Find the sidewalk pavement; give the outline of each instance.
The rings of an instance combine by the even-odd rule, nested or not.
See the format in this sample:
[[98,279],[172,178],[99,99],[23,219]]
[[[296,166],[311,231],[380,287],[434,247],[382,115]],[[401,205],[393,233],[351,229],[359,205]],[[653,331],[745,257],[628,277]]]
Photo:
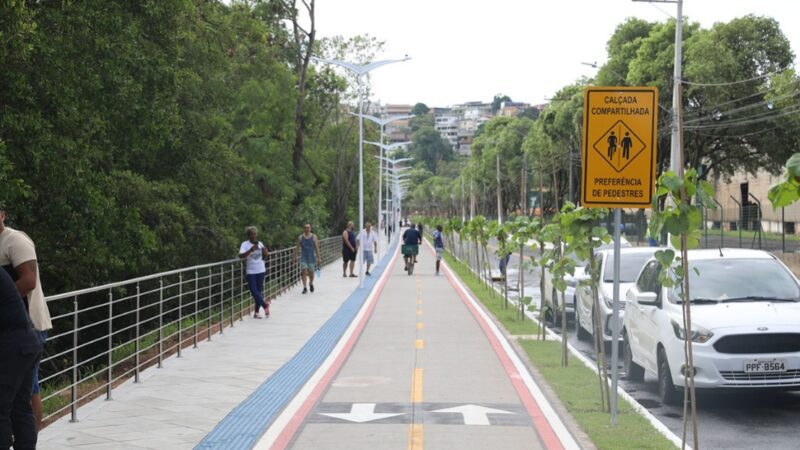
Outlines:
[[[359,279],[341,277],[341,262],[335,262],[322,269],[321,276],[315,283],[315,293],[301,294],[302,284],[295,287],[290,292],[272,301],[270,319],[258,320],[248,317],[233,328],[227,328],[223,335],[214,335],[211,342],[201,342],[197,349],[186,348],[181,358],[172,357],[165,360],[163,368],[149,368],[141,373],[141,382],[137,384],[130,380],[113,390],[113,400],[97,399],[80,408],[78,423],[70,423],[67,415],[40,431],[38,449],[192,449],[224,418],[297,353],[304,345],[336,312],[357,288]],[[384,236],[380,245],[382,259],[387,247]]]

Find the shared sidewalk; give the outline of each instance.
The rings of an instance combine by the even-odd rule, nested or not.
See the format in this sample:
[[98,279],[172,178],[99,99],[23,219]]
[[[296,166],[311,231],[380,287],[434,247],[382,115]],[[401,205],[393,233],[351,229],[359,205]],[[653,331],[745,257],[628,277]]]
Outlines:
[[[349,439],[370,427],[344,427],[335,423],[319,423],[322,417],[347,414],[321,414],[328,408],[343,412],[370,405],[393,410],[376,427],[388,430],[406,422],[401,410],[407,407],[427,411],[410,422],[414,448],[422,448],[422,424],[427,422],[430,444],[451,442],[448,433],[467,433],[458,441],[466,447],[479,448],[477,436],[512,439],[515,448],[578,448],[570,420],[562,424],[504,337],[458,281],[446,282],[447,277],[433,277],[426,265],[412,279],[402,272],[402,259],[391,273],[385,273],[392,256],[383,241],[379,265],[360,290],[357,279],[341,277],[341,263],[334,263],[323,269],[314,293],[301,294],[302,286],[272,302],[272,317],[263,321],[250,318],[194,349],[187,349],[181,358],[168,358],[161,369],[151,368],[143,372],[139,384],[128,381],[114,391],[113,401],[98,399],[80,409],[80,421],[72,424],[66,416],[40,432],[40,449],[151,449],[282,448],[309,448],[316,428],[335,428],[340,439],[329,440],[322,437],[328,448],[372,448],[372,444],[350,447],[360,441]],[[374,372],[397,384],[400,395],[385,399],[387,405],[376,405],[365,386],[371,386]],[[322,397],[344,386],[343,375],[362,395],[338,399]],[[472,424],[475,408],[492,414],[492,407],[513,418],[493,417],[488,428],[482,419]],[[465,409],[463,423],[450,416],[438,417],[449,407]],[[411,372],[415,374],[411,406],[406,406]],[[427,360],[424,404],[422,400],[422,369]],[[372,389],[382,399],[387,386],[380,383]],[[423,297],[427,299],[424,328],[421,320]],[[408,440],[402,427],[396,445]],[[379,447],[396,447],[386,440]],[[421,255],[429,265],[431,255]],[[405,360],[416,361],[412,369]],[[400,357],[410,351],[411,359]]]
[[[302,284],[272,302],[270,319],[256,320],[249,316],[232,328],[226,328],[224,335],[214,334],[211,342],[202,341],[197,349],[186,348],[181,358],[172,357],[165,360],[162,369],[152,367],[142,372],[140,384],[129,380],[114,390],[112,400],[97,399],[80,408],[79,421],[71,424],[67,415],[42,430],[39,436],[39,449],[193,449],[221,421],[279,369],[289,362],[358,289],[358,279],[341,277],[341,262],[335,262],[323,268],[314,293],[301,294]],[[384,237],[379,258],[383,258],[387,248]]]

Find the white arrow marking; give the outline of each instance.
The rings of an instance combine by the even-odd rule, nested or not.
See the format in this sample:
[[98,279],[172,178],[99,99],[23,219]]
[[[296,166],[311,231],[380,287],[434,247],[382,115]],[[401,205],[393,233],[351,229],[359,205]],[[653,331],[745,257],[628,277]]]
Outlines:
[[458,413],[462,414],[465,425],[490,425],[490,424],[487,414],[516,414],[512,412],[490,408],[472,404],[437,410],[431,412],[446,413]]
[[357,423],[363,423],[396,416],[404,415],[406,413],[375,413],[374,410],[377,404],[373,403],[353,403],[349,413],[319,413],[319,414],[335,418],[349,421]]

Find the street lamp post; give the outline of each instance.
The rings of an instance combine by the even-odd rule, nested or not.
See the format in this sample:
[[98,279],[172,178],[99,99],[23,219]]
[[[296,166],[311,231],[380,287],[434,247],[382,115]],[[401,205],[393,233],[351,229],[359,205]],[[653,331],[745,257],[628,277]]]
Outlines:
[[[400,116],[387,119],[381,122],[376,122],[381,124],[381,142],[365,141],[365,143],[378,146],[380,150],[379,153],[379,163],[380,167],[379,172],[379,183],[378,208],[376,220],[380,221],[382,204],[382,179],[384,156],[383,157],[385,151],[387,155],[391,151],[395,150],[411,143],[409,142],[404,142],[394,143],[387,145],[383,143],[384,126],[388,123],[405,118],[412,117],[414,116]],[[375,118],[371,116],[362,116],[365,118],[375,121]],[[387,222],[388,220],[388,213],[387,215]]]
[[[363,82],[362,77],[371,71],[377,68],[392,63],[408,61],[410,58],[406,55],[403,59],[384,60],[376,61],[364,64],[356,64],[339,60],[334,60],[312,57],[315,62],[319,62],[336,65],[344,68],[354,73],[357,79],[358,93],[359,138],[359,234],[364,227],[364,209],[363,186],[363,100],[362,96],[363,92],[362,88]],[[359,248],[358,261],[359,287],[363,289],[363,244]]]
[[[380,157],[376,156],[387,163],[386,169],[387,173],[387,181],[390,174],[393,175],[395,182],[394,184],[395,188],[395,197],[397,197],[399,205],[400,189],[400,182],[406,177],[411,175],[402,172],[409,169],[409,167],[400,167],[396,165],[399,163],[413,160],[413,158],[406,158],[392,159],[384,157]],[[399,208],[396,208],[393,199],[392,206],[392,216],[393,223],[398,222],[399,218],[394,212]],[[389,164],[393,165],[390,169]],[[387,196],[388,194],[388,186],[387,188]]]

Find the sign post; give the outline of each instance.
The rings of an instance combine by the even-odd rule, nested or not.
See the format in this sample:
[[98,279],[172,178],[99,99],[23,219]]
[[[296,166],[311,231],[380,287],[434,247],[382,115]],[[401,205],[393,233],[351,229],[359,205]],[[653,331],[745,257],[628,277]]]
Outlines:
[[620,246],[621,208],[650,208],[655,189],[655,171],[657,132],[658,92],[656,87],[589,87],[584,90],[584,113],[582,159],[581,198],[583,207],[614,208],[614,267],[612,330],[612,382],[610,399],[611,419],[613,425],[617,423],[617,388],[619,375],[618,362],[620,325],[619,320]]

